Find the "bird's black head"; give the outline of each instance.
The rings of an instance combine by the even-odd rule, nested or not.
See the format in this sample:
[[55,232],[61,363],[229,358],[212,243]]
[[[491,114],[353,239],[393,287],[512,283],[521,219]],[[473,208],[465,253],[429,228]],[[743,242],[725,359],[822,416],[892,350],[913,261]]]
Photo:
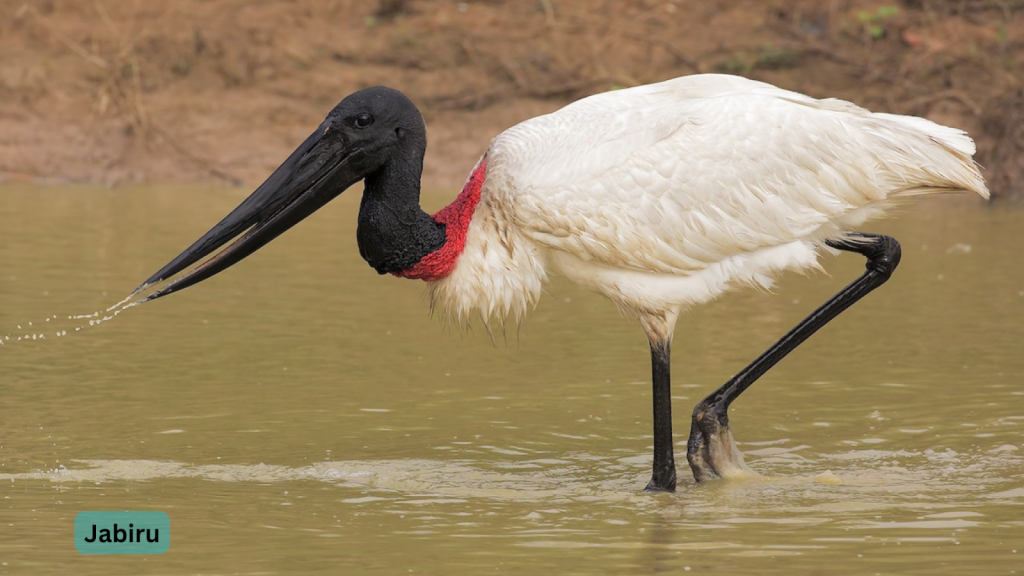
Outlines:
[[195,284],[224,270],[248,256],[323,206],[355,183],[374,174],[395,161],[396,157],[418,156],[420,163],[425,147],[425,129],[422,117],[413,103],[398,90],[374,86],[349,95],[332,110],[321,125],[240,205],[192,245],[146,281],[137,291],[171,277],[204,258],[237,236],[241,235],[235,242],[212,258],[146,299],[152,300]]
[[415,105],[400,91],[388,87],[378,86],[356,92],[343,99],[328,115],[322,126],[328,136],[340,140],[349,152],[359,151],[362,158],[358,166],[365,169],[364,176],[368,176],[391,159],[397,148],[411,140],[415,143],[425,143],[425,129],[423,119]]

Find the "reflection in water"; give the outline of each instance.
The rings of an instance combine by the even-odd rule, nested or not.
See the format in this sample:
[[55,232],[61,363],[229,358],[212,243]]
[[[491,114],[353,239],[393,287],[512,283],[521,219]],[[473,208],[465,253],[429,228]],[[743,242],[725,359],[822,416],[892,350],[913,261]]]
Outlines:
[[[160,573],[483,573],[631,574],[699,572],[724,574],[897,573],[902,574],[1013,573],[1024,553],[1024,360],[1019,343],[1024,340],[1024,270],[1017,266],[1024,212],[991,210],[957,198],[921,203],[904,218],[875,227],[903,241],[903,263],[890,282],[817,334],[765,377],[732,410],[735,435],[757,477],[697,486],[683,481],[677,495],[639,493],[650,467],[650,405],[646,343],[640,331],[601,299],[557,280],[516,339],[493,347],[485,333],[447,333],[427,314],[422,284],[378,278],[357,256],[354,240],[357,195],[346,196],[238,267],[187,292],[140,307],[100,326],[66,316],[73,310],[104,310],[238,202],[245,191],[8,189],[1,196],[0,334],[45,333],[49,338],[0,347],[4,408],[0,423],[0,557],[13,572],[61,574],[81,558],[65,540],[76,512],[93,509],[164,509],[171,517],[175,539],[169,554],[131,565],[116,557],[95,557],[96,570],[111,574]],[[786,277],[772,294],[738,292],[686,315],[676,334],[674,375],[677,439],[683,451],[689,407],[860,271],[862,259],[841,257],[823,263],[831,276]]]

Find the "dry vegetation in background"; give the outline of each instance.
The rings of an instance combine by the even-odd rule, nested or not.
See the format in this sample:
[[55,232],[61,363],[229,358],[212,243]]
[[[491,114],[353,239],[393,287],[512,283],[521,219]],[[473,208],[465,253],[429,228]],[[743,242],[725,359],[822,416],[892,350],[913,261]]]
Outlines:
[[195,181],[258,182],[296,146],[342,96],[362,87],[383,83],[404,90],[424,110],[430,137],[425,180],[431,186],[458,186],[492,135],[523,119],[552,110],[583,95],[699,72],[724,72],[744,75],[817,96],[838,96],[878,110],[920,115],[969,130],[979,143],[980,158],[995,193],[1024,195],[1024,0],[721,0],[483,0],[460,2],[441,0],[0,0],[0,179],[118,183],[128,181]]

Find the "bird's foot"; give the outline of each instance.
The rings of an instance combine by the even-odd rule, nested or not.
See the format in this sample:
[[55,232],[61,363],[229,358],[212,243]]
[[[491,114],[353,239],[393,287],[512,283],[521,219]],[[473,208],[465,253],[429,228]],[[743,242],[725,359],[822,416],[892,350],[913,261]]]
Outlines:
[[717,405],[709,405],[702,402],[694,409],[688,443],[687,459],[697,482],[718,478],[726,478],[750,475],[754,473],[745,465],[742,454],[737,447],[728,424],[727,408]]

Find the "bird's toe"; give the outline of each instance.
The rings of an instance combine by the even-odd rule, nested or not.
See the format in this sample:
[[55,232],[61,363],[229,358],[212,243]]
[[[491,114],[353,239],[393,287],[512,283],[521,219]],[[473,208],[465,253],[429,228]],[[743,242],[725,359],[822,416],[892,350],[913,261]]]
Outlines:
[[701,482],[712,479],[735,477],[754,474],[746,465],[733,437],[725,416],[712,408],[698,405],[693,414],[690,437],[688,442],[687,459],[696,481]]

